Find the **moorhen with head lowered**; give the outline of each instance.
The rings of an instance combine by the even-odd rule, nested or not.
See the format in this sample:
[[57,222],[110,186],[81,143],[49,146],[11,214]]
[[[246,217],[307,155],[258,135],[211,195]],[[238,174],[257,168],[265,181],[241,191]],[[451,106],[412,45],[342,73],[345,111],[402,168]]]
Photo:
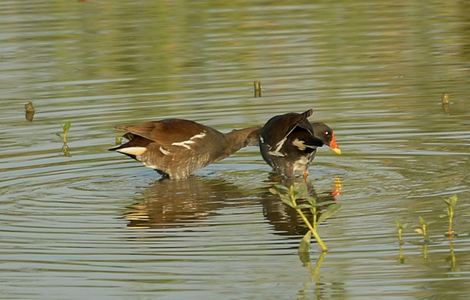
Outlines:
[[312,115],[313,110],[308,110],[302,113],[288,113],[272,117],[260,130],[259,141],[260,151],[264,160],[272,167],[275,172],[287,177],[294,177],[296,173],[301,172],[306,180],[308,173],[308,166],[314,158],[317,148],[327,144],[336,154],[342,154],[338,146],[332,129],[324,123],[316,122],[310,123],[307,118]]
[[198,169],[204,167],[210,163],[218,161],[249,145],[257,145],[258,141],[259,127],[251,127],[238,130],[233,130],[225,134],[220,132],[215,129],[193,121],[181,119],[166,119],[158,121],[152,121],[134,125],[120,125],[115,128],[125,131],[124,137],[128,139],[128,143],[109,149],[127,155],[141,162],[147,167],[154,169],[163,176],[172,179],[181,179],[186,178]]

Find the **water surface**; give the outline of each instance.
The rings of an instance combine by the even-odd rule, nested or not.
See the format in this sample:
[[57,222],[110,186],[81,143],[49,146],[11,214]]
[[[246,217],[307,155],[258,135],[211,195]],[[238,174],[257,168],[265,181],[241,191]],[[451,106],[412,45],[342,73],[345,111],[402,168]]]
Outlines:
[[[164,1],[88,1],[58,3],[47,1],[3,1],[0,5],[0,145],[0,299],[81,299],[85,296],[98,299],[156,298],[161,299],[296,299],[465,299],[470,292],[469,184],[470,162],[470,84],[469,5],[464,1],[447,1],[392,3],[383,0],[309,4],[302,1],[237,1],[232,3]],[[343,209],[320,230],[331,251],[323,258],[313,244],[310,265],[304,266],[297,257],[297,246],[304,230],[294,213],[266,191],[271,184],[269,169],[255,147],[249,147],[220,162],[206,167],[184,182],[160,181],[156,173],[119,154],[105,150],[115,144],[114,124],[175,117],[192,119],[224,131],[263,123],[275,114],[304,110],[314,107],[314,119],[325,121],[334,128],[344,155],[337,156],[323,148],[309,171],[318,197],[330,199],[338,179],[342,182],[342,195],[335,197]],[[452,243],[445,237],[444,199],[455,194],[459,196],[456,229],[460,234]],[[430,222],[431,245],[423,245],[414,230],[420,215]],[[70,157],[62,154],[62,140],[56,135],[67,120],[72,124],[69,136]],[[395,235],[395,219],[408,224],[401,253]],[[23,104],[32,100],[37,111],[32,122],[25,120]],[[253,98],[253,80],[262,82],[263,98]],[[449,93],[451,104],[443,108],[440,95]]]

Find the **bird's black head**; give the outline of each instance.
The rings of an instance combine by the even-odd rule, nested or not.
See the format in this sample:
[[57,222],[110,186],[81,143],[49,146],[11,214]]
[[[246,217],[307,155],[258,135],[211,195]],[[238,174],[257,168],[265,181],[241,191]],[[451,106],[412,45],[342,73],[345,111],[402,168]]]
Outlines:
[[341,151],[338,146],[336,140],[333,129],[324,123],[320,122],[313,122],[311,124],[314,131],[314,136],[321,140],[323,143],[330,147],[330,149],[336,153],[337,154],[341,154]]

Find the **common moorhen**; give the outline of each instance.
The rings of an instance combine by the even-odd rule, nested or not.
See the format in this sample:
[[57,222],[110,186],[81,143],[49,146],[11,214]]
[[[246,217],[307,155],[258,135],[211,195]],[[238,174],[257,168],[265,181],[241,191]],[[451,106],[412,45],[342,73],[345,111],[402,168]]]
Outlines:
[[166,119],[158,121],[152,121],[134,125],[120,125],[115,128],[125,131],[124,137],[130,141],[126,143],[110,149],[127,155],[141,162],[147,167],[154,169],[162,175],[171,179],[182,179],[188,177],[196,170],[209,164],[220,160],[249,145],[257,145],[258,141],[259,127],[251,127],[238,130],[233,130],[225,134],[205,125],[193,121],[182,119]]
[[260,151],[264,160],[273,168],[275,172],[287,177],[294,177],[297,172],[301,172],[306,180],[308,174],[308,166],[314,158],[317,148],[326,144],[337,154],[341,153],[336,141],[333,131],[330,127],[323,123],[318,122],[310,123],[307,118],[312,115],[313,110],[308,110],[302,113],[288,113],[272,117],[260,130],[259,141]]

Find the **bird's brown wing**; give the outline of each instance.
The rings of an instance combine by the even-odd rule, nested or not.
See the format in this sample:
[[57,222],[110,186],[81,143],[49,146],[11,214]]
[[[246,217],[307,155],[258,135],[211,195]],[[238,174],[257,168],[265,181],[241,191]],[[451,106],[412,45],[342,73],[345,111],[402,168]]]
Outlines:
[[116,129],[122,130],[145,138],[163,145],[170,145],[173,143],[187,141],[193,137],[205,133],[215,131],[214,129],[189,120],[177,119],[165,119],[167,120],[145,122],[143,123],[132,125],[120,125],[116,126]]

